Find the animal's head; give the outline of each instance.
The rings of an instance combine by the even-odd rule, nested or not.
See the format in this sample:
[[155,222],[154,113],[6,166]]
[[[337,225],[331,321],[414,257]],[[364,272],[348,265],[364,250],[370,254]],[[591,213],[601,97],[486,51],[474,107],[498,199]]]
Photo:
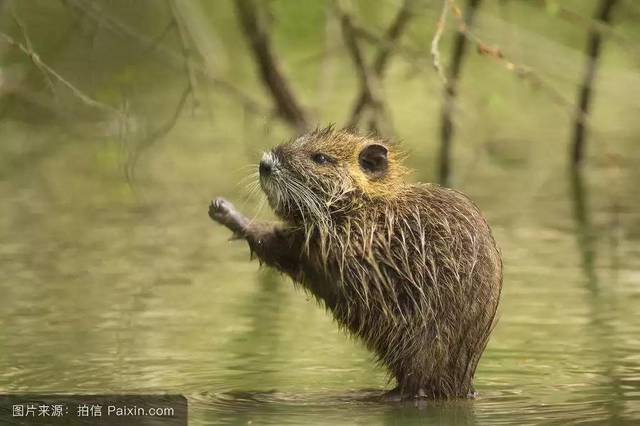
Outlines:
[[290,142],[278,146],[263,155],[259,168],[261,185],[273,209],[284,221],[295,222],[318,221],[355,208],[366,207],[367,202],[372,202],[383,197],[393,197],[402,181],[405,170],[400,163],[401,159],[394,144],[384,140],[358,135],[344,130],[336,131],[331,126],[305,134]]

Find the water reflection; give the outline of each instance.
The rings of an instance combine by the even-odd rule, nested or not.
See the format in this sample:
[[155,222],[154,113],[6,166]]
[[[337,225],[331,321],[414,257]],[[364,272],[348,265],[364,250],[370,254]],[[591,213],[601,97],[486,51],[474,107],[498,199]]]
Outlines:
[[570,169],[570,182],[571,196],[573,207],[573,211],[576,227],[577,247],[581,256],[582,268],[584,272],[586,285],[590,292],[597,294],[599,290],[598,285],[598,281],[595,269],[596,255],[595,240],[595,236],[592,229],[588,195],[583,178],[582,169],[574,167]]
[[223,352],[234,353],[234,363],[228,367],[240,375],[254,374],[259,376],[267,383],[278,384],[280,380],[277,369],[268,368],[271,359],[278,359],[282,357],[279,327],[280,327],[282,308],[287,304],[288,294],[283,291],[283,286],[291,284],[283,281],[276,272],[269,270],[262,270],[257,275],[257,286],[253,291],[239,307],[240,315],[248,322],[245,330],[239,333],[229,340],[228,346],[221,348]]
[[[577,248],[580,253],[584,284],[587,290],[587,297],[590,308],[589,323],[593,337],[589,345],[600,353],[599,359],[601,365],[597,367],[603,377],[605,387],[610,396],[604,404],[607,415],[607,421],[611,424],[622,424],[624,417],[624,393],[621,380],[617,373],[621,361],[617,355],[616,347],[617,345],[616,330],[612,322],[616,308],[616,303],[609,287],[613,286],[616,282],[601,283],[598,276],[597,263],[597,249],[598,243],[591,220],[592,215],[589,200],[589,192],[584,178],[582,169],[575,167],[571,169],[570,182],[574,217],[576,226],[576,236]],[[582,402],[589,402],[583,397],[576,400]],[[597,406],[602,403],[598,401],[589,405]],[[615,275],[616,263],[611,269]]]
[[218,424],[227,422],[235,424],[299,424],[303,423],[318,424],[378,424],[382,425],[413,424],[437,424],[474,425],[478,424],[475,413],[474,401],[435,402],[431,401],[413,401],[380,403],[380,390],[361,391],[339,394],[325,394],[316,392],[304,395],[296,395],[275,391],[233,392],[191,395],[192,410],[198,411],[197,419],[204,424]]

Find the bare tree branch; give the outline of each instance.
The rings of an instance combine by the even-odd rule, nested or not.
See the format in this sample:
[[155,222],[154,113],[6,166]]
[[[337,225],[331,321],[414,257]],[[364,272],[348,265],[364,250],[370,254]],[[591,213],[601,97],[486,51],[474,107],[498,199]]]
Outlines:
[[146,150],[174,128],[183,110],[189,95],[193,98],[195,106],[198,107],[198,101],[196,97],[197,85],[196,72],[190,46],[190,41],[185,28],[173,0],[167,0],[172,19],[167,28],[175,28],[178,34],[183,53],[185,71],[187,78],[187,84],[180,97],[173,113],[169,119],[162,125],[138,142],[126,166],[125,172],[127,179],[130,184],[134,179],[135,168],[142,152]]
[[[575,123],[571,154],[571,162],[574,167],[581,165],[584,155],[584,151],[586,128],[584,117],[588,116],[591,99],[593,81],[595,80],[596,71],[601,49],[602,41],[602,33],[593,27],[589,35],[587,50],[588,56],[582,83],[579,94],[579,100]],[[595,14],[594,19],[604,23],[609,22],[611,14],[617,0],[601,0]]]
[[[336,64],[335,57],[339,50],[340,41],[339,30],[339,23],[331,7],[325,7],[325,26],[324,30],[325,40],[323,50],[317,58],[320,62],[320,77],[318,81],[315,110],[314,115],[319,116],[329,100],[332,92],[334,82],[336,75]],[[316,62],[315,57],[313,62]]]
[[158,35],[151,39],[148,45],[145,49],[141,54],[141,57],[145,56],[149,53],[153,52],[163,41],[167,36],[176,26],[176,21],[172,18],[165,27]]
[[[184,55],[176,52],[172,49],[166,46],[156,44],[157,38],[153,39],[139,33],[139,32],[111,16],[93,2],[88,2],[81,0],[64,0],[64,3],[81,11],[89,18],[99,23],[102,27],[115,34],[129,38],[147,49],[151,46],[158,46],[154,49],[151,49],[150,52],[161,54],[159,57],[163,59],[166,64],[178,70],[182,70],[184,66]],[[216,76],[200,64],[193,64],[193,68],[210,83],[232,96],[242,104],[249,112],[269,115],[269,108],[257,101],[229,82]]]
[[[511,72],[520,78],[529,82],[534,88],[543,90],[555,104],[563,106],[568,114],[575,116],[580,120],[587,124],[589,118],[586,114],[573,112],[575,108],[574,103],[551,85],[537,72],[532,67],[512,61],[499,47],[488,44],[470,30],[461,14],[455,14],[458,21],[458,32],[463,35],[466,40],[470,42],[475,46],[477,53],[495,61],[503,66],[507,71]],[[455,3],[455,0],[450,1]]]
[[[440,130],[441,142],[439,155],[438,176],[440,184],[447,186],[451,185],[451,156],[453,132],[454,130],[452,117],[455,99],[457,92],[457,84],[459,77],[466,48],[468,28],[471,24],[476,11],[479,5],[481,0],[468,0],[464,18],[458,9],[453,0],[443,0],[443,11],[441,17],[446,17],[446,9],[452,9],[452,13],[459,21],[459,30],[456,36],[453,47],[450,65],[448,66],[446,75],[443,79],[445,86],[441,117],[441,126]],[[437,24],[444,26],[442,21]],[[434,58],[434,66],[436,66],[435,57]],[[440,68],[439,72],[443,72]]]
[[[26,48],[31,52],[33,52],[33,46],[30,38],[27,32],[24,24],[13,11],[11,14],[13,20],[17,26],[20,30],[22,35],[25,42]],[[48,72],[37,62],[30,58],[35,67],[40,71],[51,94],[55,97],[55,91],[53,82]]]
[[[508,71],[512,72],[517,76],[530,82],[537,88],[543,89],[555,103],[566,107],[567,112],[573,111],[575,105],[561,93],[550,85],[531,68],[527,66],[513,62],[497,47],[487,44],[470,30],[473,14],[480,0],[468,0],[467,9],[464,17],[458,10],[454,0],[443,0],[451,9],[458,22],[458,32],[454,45],[451,64],[448,71],[447,81],[445,85],[445,99],[443,103],[443,108],[441,130],[441,147],[439,159],[439,181],[445,185],[450,184],[450,161],[451,141],[453,130],[451,115],[453,111],[453,101],[456,95],[457,80],[460,73],[461,60],[464,55],[465,46],[467,41],[475,45],[477,52],[502,64]],[[577,127],[582,127],[583,131],[588,121],[588,115],[586,109],[580,108],[574,114]],[[600,35],[601,31],[596,29],[593,33]],[[579,151],[581,148],[574,145],[573,149]],[[616,0],[601,0],[605,2]]]
[[439,77],[446,86],[447,82],[447,79],[444,73],[441,63],[440,57],[439,44],[443,31],[445,27],[448,13],[450,7],[449,0],[443,0],[443,4],[441,13],[439,18],[436,24],[436,30],[432,39],[430,53],[431,51],[432,60],[434,68],[437,72]]
[[188,98],[192,93],[192,88],[190,84],[188,84],[183,91],[179,99],[174,111],[167,121],[138,142],[126,166],[125,172],[127,180],[130,184],[134,179],[134,174],[136,166],[141,154],[172,130],[175,126],[183,110]]
[[258,6],[253,0],[236,0],[235,4],[239,19],[250,46],[252,53],[263,83],[270,92],[275,103],[279,115],[290,125],[299,131],[303,131],[309,128],[306,114],[283,74],[274,55],[270,41],[269,35],[258,15]]
[[[370,124],[371,130],[381,133],[388,133],[386,108],[381,86],[376,72],[369,68],[365,61],[363,53],[360,49],[353,24],[353,19],[351,15],[344,10],[338,0],[334,4],[341,26],[343,38],[359,77],[361,90],[373,110],[373,117]],[[385,127],[384,131],[381,127]]]
[[188,80],[188,90],[193,99],[194,106],[197,108],[200,105],[196,95],[198,86],[197,82],[195,69],[194,69],[192,53],[186,30],[176,8],[174,1],[168,0],[173,22],[178,33],[181,45],[184,59],[184,65]]
[[111,113],[118,113],[118,110],[108,105],[95,100],[86,94],[71,83],[40,59],[40,56],[32,49],[17,41],[7,34],[3,32],[0,32],[0,36],[10,45],[18,49],[28,57],[33,62],[36,67],[49,76],[52,77],[70,90],[72,94],[86,105],[99,110]]
[[399,9],[396,15],[392,21],[385,34],[386,43],[382,46],[374,60],[373,68],[380,78],[382,77],[385,71],[392,53],[396,46],[396,44],[407,27],[410,20],[413,16],[412,9],[414,4],[414,0],[404,0]]
[[[583,28],[591,32],[596,32],[615,40],[623,47],[636,55],[640,53],[640,47],[637,41],[624,35],[613,27],[609,21],[602,21],[598,18],[597,14],[592,17],[587,17],[566,7],[562,6],[561,2],[554,2],[553,7],[558,10],[554,15],[566,22],[578,25]],[[534,3],[541,7],[547,7],[550,0],[538,0]],[[636,16],[632,13],[629,19],[637,19],[637,14]],[[627,7],[627,12],[631,11]]]
[[[403,0],[403,2],[391,23],[385,33],[385,43],[381,43],[373,64],[373,68],[375,75],[378,80],[382,79],[386,70],[390,57],[395,48],[396,44],[405,30],[412,16],[412,10],[413,0]],[[368,97],[363,87],[359,93],[353,107],[349,120],[347,122],[347,127],[357,127],[366,106],[373,101]],[[357,28],[353,23],[353,28]]]

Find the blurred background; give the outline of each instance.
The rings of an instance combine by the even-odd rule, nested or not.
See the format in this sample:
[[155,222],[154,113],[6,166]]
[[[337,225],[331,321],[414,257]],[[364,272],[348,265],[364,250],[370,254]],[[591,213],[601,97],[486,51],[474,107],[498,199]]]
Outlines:
[[[633,0],[394,0],[366,1],[222,0],[218,1],[0,0],[0,392],[183,392],[190,400],[190,424],[632,424],[640,422],[640,149],[640,4]],[[273,219],[261,195],[246,190],[262,152],[306,129],[333,123],[400,140],[415,181],[437,182],[467,192],[485,212],[503,251],[505,271],[500,320],[477,371],[478,400],[444,403],[382,405],[363,400],[394,385],[361,344],[340,332],[325,311],[286,279],[249,261],[246,243],[228,241],[229,233],[206,217],[209,199],[224,195],[250,217]]]

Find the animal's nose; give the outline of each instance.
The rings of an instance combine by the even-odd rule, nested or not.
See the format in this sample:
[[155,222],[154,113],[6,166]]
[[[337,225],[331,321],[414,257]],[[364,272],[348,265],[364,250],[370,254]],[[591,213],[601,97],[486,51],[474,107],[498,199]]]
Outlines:
[[259,172],[262,177],[264,177],[268,176],[272,173],[273,167],[273,160],[269,154],[265,154],[261,160],[259,164]]
[[271,175],[272,167],[271,163],[263,159],[263,160],[260,161],[259,166],[259,172],[261,176],[268,176],[270,173]]

